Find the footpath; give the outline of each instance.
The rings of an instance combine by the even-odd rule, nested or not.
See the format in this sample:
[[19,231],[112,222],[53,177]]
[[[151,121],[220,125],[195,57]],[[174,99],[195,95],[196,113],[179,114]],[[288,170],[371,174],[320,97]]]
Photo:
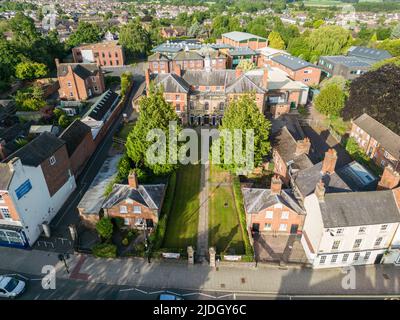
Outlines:
[[57,278],[82,280],[95,283],[164,289],[184,289],[204,291],[220,291],[258,293],[281,295],[393,295],[400,296],[400,268],[390,265],[355,266],[354,279],[355,289],[343,289],[342,282],[348,283],[350,275],[346,275],[341,268],[316,270],[293,267],[282,269],[276,266],[264,266],[252,267],[240,265],[234,266],[220,266],[215,269],[203,264],[189,265],[185,262],[154,261],[149,264],[146,260],[138,258],[114,259],[101,259],[88,255],[72,255],[67,259],[68,273],[63,262],[59,261],[58,254],[37,250],[28,251],[9,248],[0,248],[0,269],[11,270],[15,273],[22,273],[34,275],[40,278],[44,276],[42,272],[43,266],[50,265],[55,266]]

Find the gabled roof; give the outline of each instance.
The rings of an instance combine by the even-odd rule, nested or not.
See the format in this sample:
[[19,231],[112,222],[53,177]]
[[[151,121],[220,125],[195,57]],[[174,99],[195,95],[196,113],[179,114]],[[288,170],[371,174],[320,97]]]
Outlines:
[[96,63],[62,63],[58,65],[57,70],[57,76],[59,77],[63,77],[67,75],[68,73],[68,66],[71,66],[74,73],[81,78],[84,79],[88,78],[88,77],[96,75],[99,71],[100,70]]
[[165,92],[174,93],[188,93],[190,89],[190,86],[185,80],[173,73],[169,73],[167,74],[158,74],[155,79],[155,83],[158,85],[163,86]]
[[400,136],[395,133],[385,126],[367,114],[365,113],[353,121],[356,125],[366,132],[377,141],[381,144],[383,148],[387,151],[394,157],[400,158]]
[[271,60],[280,64],[294,71],[295,71],[308,67],[317,67],[312,64],[308,62],[297,57],[292,56],[284,54],[280,54],[282,55],[278,55],[271,57]]
[[229,85],[226,89],[226,93],[238,93],[251,92],[262,93],[266,93],[266,89],[265,89],[261,87],[250,79],[248,76],[244,75],[240,76],[235,82]]
[[148,57],[148,61],[169,61],[169,58],[163,54],[159,52],[157,52],[153,54]]
[[293,194],[290,190],[282,190],[280,194],[273,194],[270,189],[247,188],[243,188],[242,190],[244,201],[244,205],[247,213],[252,214],[256,214],[265,209],[280,203],[300,214],[304,213],[303,209],[299,205]]
[[86,116],[87,116],[97,121],[102,121],[104,117],[107,113],[115,104],[119,97],[117,93],[116,93],[110,89],[104,93],[100,96],[99,100],[93,105]]
[[20,158],[22,164],[29,166],[36,167],[40,165],[44,161],[49,158],[59,149],[66,143],[52,134],[47,132],[44,132],[36,138],[12,154],[8,157],[6,161],[16,157]]
[[74,153],[76,149],[84,139],[85,138],[87,134],[91,133],[91,128],[82,122],[78,119],[77,119],[71,123],[61,134],[59,138],[66,142],[66,145],[69,156],[70,156]]
[[181,61],[188,60],[203,60],[204,58],[204,57],[195,51],[183,51],[176,53],[173,58],[173,60]]
[[137,202],[151,209],[156,210],[161,208],[163,197],[164,199],[165,188],[165,184],[143,185],[139,185],[137,189],[132,188],[128,185],[119,184],[115,184],[110,194],[105,200],[102,206],[104,208],[110,208],[125,200],[132,200]]
[[228,50],[229,55],[234,56],[251,55],[257,55],[260,53],[258,53],[254,50],[248,47],[235,47]]
[[351,47],[350,47],[347,54],[350,56],[356,56],[362,58],[379,61],[382,60],[387,59],[392,57],[392,56],[388,51],[379,49],[370,48],[358,46],[353,46]]
[[400,222],[400,213],[394,195],[393,190],[386,190],[384,191],[350,192],[325,194],[324,201],[319,202],[324,227],[329,228],[355,226],[382,224]]
[[266,41],[267,39],[250,33],[235,31],[231,32],[230,32],[222,34],[222,37],[225,37],[230,39],[234,41],[243,41],[255,39]]
[[184,72],[182,78],[189,84],[192,86],[227,86],[228,84],[233,82],[236,78],[235,74],[235,70],[214,70],[210,72],[206,72],[201,70],[188,70]]

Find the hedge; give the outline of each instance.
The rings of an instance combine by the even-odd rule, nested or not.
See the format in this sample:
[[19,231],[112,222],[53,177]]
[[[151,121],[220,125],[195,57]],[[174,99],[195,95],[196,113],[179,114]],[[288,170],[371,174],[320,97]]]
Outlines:
[[244,240],[245,254],[247,256],[252,256],[254,255],[253,248],[250,243],[249,237],[247,229],[246,216],[244,209],[244,205],[241,191],[240,186],[240,181],[238,176],[235,176],[233,180],[233,189],[236,207],[238,211],[239,215],[240,225],[242,232],[243,242]]
[[106,258],[116,258],[117,256],[117,248],[115,245],[107,243],[101,243],[103,244],[98,244],[93,247],[92,250],[93,255],[97,257]]

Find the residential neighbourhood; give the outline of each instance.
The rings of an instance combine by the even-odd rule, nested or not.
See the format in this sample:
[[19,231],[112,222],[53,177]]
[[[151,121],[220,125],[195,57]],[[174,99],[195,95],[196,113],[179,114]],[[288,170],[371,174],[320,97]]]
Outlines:
[[[399,103],[400,7],[386,4],[355,3],[357,22],[348,26],[340,0],[337,7],[313,5],[308,1],[297,3],[272,1],[269,6],[262,1],[222,3],[182,0],[182,6],[172,2],[56,1],[55,25],[42,24],[45,0],[17,0],[0,6],[0,297],[42,297],[41,288],[33,286],[15,293],[1,287],[2,274],[38,278],[40,264],[56,266],[58,281],[67,287],[83,283],[118,287],[119,293],[133,291],[131,299],[142,299],[151,292],[165,292],[175,298],[210,296],[210,291],[234,297],[239,293],[252,300],[259,293],[263,298],[349,296],[383,298],[400,296],[400,114]],[[359,286],[351,294],[341,285],[342,273],[355,269]]]

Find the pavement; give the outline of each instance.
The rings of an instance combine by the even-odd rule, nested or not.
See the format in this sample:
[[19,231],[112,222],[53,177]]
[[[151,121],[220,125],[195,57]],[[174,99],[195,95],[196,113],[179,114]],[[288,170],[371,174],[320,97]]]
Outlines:
[[306,268],[294,267],[280,268],[276,266],[258,264],[258,267],[250,267],[239,264],[226,266],[221,263],[217,269],[202,264],[188,265],[186,261],[175,262],[163,261],[154,261],[149,264],[146,260],[138,258],[112,259],[102,259],[84,255],[71,255],[67,262],[70,273],[67,273],[64,263],[59,261],[57,254],[38,250],[19,250],[11,248],[0,248],[0,268],[17,273],[33,275],[39,278],[44,276],[42,269],[44,265],[50,265],[55,267],[57,279],[69,281],[84,281],[88,284],[104,284],[112,286],[125,286],[131,288],[139,288],[144,287],[155,290],[185,290],[193,292],[232,292],[238,294],[274,296],[303,295],[391,295],[400,296],[400,277],[399,268],[392,265],[382,265],[356,266],[354,270],[355,289],[344,289],[341,284],[350,276],[343,273],[341,268],[315,270]]
[[209,225],[208,221],[209,195],[209,179],[210,167],[209,163],[204,163],[206,164],[201,164],[201,174],[200,189],[199,202],[200,200],[199,213],[198,233],[197,242],[197,256],[200,257],[201,262],[204,258],[204,257],[208,256],[208,237],[209,231],[208,229]]

